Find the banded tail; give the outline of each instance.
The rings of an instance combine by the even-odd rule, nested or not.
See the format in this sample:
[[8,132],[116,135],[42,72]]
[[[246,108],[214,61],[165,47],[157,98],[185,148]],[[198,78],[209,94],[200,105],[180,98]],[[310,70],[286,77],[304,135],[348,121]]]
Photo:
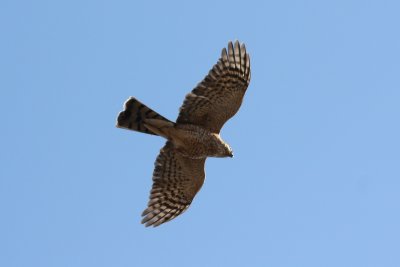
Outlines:
[[[151,109],[133,97],[131,97],[124,103],[124,110],[119,113],[117,120],[117,127],[149,134],[165,136],[162,132],[156,129],[167,127],[173,127],[174,123],[170,121],[156,112]],[[148,129],[151,128],[152,130]]]

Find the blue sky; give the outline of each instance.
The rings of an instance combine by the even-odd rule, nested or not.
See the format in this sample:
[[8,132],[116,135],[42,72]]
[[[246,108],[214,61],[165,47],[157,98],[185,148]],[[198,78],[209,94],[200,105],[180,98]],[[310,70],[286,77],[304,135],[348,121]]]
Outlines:
[[[0,236],[1,266],[261,266],[353,266],[400,266],[400,123],[400,46],[398,1],[157,1],[5,1],[0,2],[0,116],[2,123],[0,145]],[[235,150],[235,159],[207,159],[205,184],[188,211],[177,219],[157,228],[145,228],[140,223],[140,214],[147,204],[155,158],[164,141],[160,138],[114,128],[116,116],[129,96],[134,96],[170,119],[175,119],[184,97],[204,76],[216,61],[227,42],[236,39],[245,42],[252,59],[252,80],[240,112],[223,128],[222,136]]]

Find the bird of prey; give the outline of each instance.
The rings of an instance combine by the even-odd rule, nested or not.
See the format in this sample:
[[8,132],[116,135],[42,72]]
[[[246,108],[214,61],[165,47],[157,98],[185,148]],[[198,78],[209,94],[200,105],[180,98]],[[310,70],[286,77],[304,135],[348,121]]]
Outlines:
[[220,138],[220,130],[227,120],[236,114],[241,105],[245,93],[250,81],[250,59],[244,44],[228,42],[228,48],[222,48],[221,57],[209,72],[207,76],[187,95],[175,123],[162,116],[133,97],[131,97],[125,102],[123,111],[119,113],[117,120],[117,127],[163,137],[168,140],[157,157],[153,174],[153,183],[147,208],[142,213],[142,223],[146,226],[157,226],[171,220],[179,215],[187,209],[202,186],[205,178],[205,161],[207,157],[233,157],[233,152],[229,145]]

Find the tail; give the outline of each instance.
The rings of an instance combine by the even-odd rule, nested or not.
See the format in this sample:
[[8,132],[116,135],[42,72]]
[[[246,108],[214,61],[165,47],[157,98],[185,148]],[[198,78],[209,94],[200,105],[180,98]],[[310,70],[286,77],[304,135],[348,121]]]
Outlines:
[[120,128],[141,132],[149,134],[158,135],[166,137],[166,134],[163,129],[170,128],[174,126],[175,124],[151,109],[143,104],[133,97],[131,97],[124,103],[124,110],[119,113],[116,126]]

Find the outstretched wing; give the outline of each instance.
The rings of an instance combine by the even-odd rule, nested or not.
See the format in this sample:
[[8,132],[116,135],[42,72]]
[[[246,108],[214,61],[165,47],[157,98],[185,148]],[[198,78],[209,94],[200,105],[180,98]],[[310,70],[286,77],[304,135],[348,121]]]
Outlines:
[[143,218],[142,223],[148,226],[157,226],[174,218],[183,212],[188,208],[196,194],[200,189],[204,181],[205,175],[204,169],[205,159],[191,159],[183,156],[176,151],[172,143],[168,142],[161,150],[156,160],[153,176],[153,185],[150,194],[150,198],[147,209],[144,210],[142,214]]
[[236,114],[241,105],[242,100],[250,81],[250,59],[246,51],[245,45],[236,41],[235,43],[229,42],[228,47],[228,51],[224,48],[222,51],[221,57],[217,63],[213,67],[203,81],[199,83],[195,89],[187,95],[181,108],[177,121],[177,123],[188,123],[201,126],[213,132],[218,133],[226,121]]

